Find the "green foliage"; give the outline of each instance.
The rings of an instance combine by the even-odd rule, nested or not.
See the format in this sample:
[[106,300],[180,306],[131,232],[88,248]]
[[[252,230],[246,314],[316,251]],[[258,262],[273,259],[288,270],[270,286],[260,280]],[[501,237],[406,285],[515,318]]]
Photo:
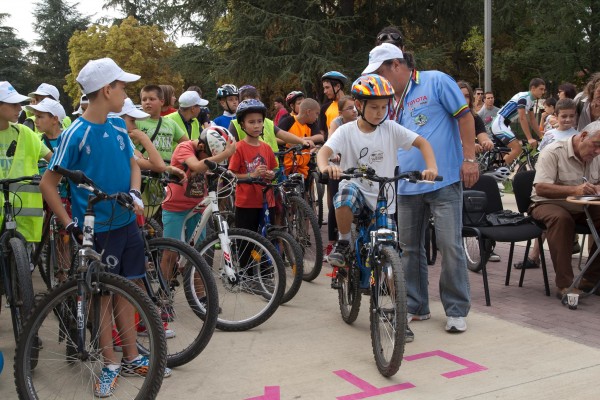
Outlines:
[[461,49],[469,54],[471,60],[470,64],[474,67],[478,75],[478,87],[481,87],[481,74],[484,68],[485,55],[484,52],[484,37],[478,27],[474,26],[471,29],[467,38],[463,41]]
[[34,50],[29,52],[32,62],[29,68],[34,84],[45,82],[55,85],[61,93],[61,99],[65,105],[68,113],[70,107],[64,97],[65,73],[68,69],[69,63],[67,44],[73,33],[78,30],[85,30],[89,22],[88,18],[78,13],[76,7],[68,4],[62,0],[42,0],[35,6],[35,30],[39,37],[34,44],[41,50]]
[[25,93],[29,88],[27,81],[28,81],[25,68],[27,64],[23,55],[22,49],[26,48],[26,42],[17,37],[13,28],[3,25],[9,14],[0,13],[0,74],[1,80],[7,80],[20,92]]
[[107,57],[111,58],[125,71],[140,75],[142,78],[138,81],[128,85],[127,92],[134,102],[139,102],[139,90],[146,84],[169,84],[174,86],[177,92],[182,91],[183,81],[180,74],[172,71],[167,61],[178,52],[176,44],[168,40],[166,34],[156,26],[141,26],[133,17],[129,17],[120,24],[109,27],[98,25],[93,25],[85,31],[76,32],[71,38],[68,45],[70,72],[66,77],[66,90],[71,97],[77,99],[80,95],[80,90],[76,80],[78,73],[89,60]]

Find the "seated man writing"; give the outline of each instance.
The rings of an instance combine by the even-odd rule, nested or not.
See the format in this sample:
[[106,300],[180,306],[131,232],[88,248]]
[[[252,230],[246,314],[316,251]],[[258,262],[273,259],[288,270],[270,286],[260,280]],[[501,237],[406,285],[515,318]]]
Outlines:
[[[532,194],[533,205],[530,211],[532,216],[546,225],[546,236],[556,275],[557,297],[562,298],[573,282],[574,276],[571,260],[571,253],[576,223],[585,224],[586,218],[582,206],[567,202],[566,197],[571,196],[600,194],[600,158],[596,157],[600,154],[600,120],[587,125],[582,132],[564,141],[552,143],[540,154],[536,167],[536,172]],[[600,277],[600,258],[597,258],[581,280],[579,287],[572,290],[575,294],[592,289]],[[600,207],[594,206],[589,208],[596,227],[600,229]],[[597,247],[593,244],[590,254],[594,252]]]

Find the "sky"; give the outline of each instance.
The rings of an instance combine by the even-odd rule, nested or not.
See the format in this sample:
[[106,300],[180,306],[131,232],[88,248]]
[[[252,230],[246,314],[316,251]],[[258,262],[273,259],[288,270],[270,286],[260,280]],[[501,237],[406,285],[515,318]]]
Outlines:
[[[10,14],[9,18],[4,23],[16,29],[18,37],[30,43],[37,39],[37,35],[33,29],[35,21],[34,14],[35,7],[39,0],[0,0],[0,13],[6,13]],[[103,10],[102,8],[103,0],[80,0],[77,8],[81,14],[91,16],[90,20],[94,22],[103,17],[117,17],[121,14],[115,9]],[[178,45],[191,42],[190,38],[181,37],[176,40]],[[67,0],[67,4],[74,4],[76,1]]]

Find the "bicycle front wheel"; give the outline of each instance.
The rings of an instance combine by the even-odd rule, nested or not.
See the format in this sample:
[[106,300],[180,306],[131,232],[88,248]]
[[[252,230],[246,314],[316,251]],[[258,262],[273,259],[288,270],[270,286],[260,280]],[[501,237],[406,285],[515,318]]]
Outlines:
[[[152,299],[161,311],[161,317],[167,330],[167,366],[171,368],[183,365],[195,359],[208,344],[215,330],[218,314],[218,296],[216,283],[209,267],[197,251],[190,246],[178,240],[167,238],[156,238],[148,241],[146,255],[148,259],[146,279],[151,286],[153,294]],[[196,293],[196,298],[190,295],[192,290]],[[193,284],[190,283],[193,275]]]
[[[130,348],[135,348],[136,331],[143,324],[146,334],[144,338],[138,337],[150,351],[147,355],[148,365],[143,375],[127,376],[120,374],[114,394],[115,398],[132,399],[155,399],[162,383],[166,362],[166,347],[163,326],[155,306],[139,287],[122,277],[107,272],[92,275],[91,290],[84,293],[86,307],[81,310],[81,320],[77,318],[78,292],[77,281],[69,280],[46,295],[34,310],[24,328],[24,333],[17,345],[14,368],[15,381],[20,399],[93,398],[94,389],[105,363],[104,356],[120,359],[120,354],[114,354],[112,337],[107,344],[100,340],[100,319],[112,325],[114,321],[130,320],[132,324],[123,324],[118,334],[122,337],[134,335]],[[113,314],[99,304],[109,300],[120,305],[112,308]],[[135,321],[131,309],[136,311]],[[118,310],[130,310],[126,314]]]
[[376,364],[379,371],[382,375],[388,377],[393,375],[398,371],[403,358],[405,342],[405,333],[407,321],[406,296],[406,291],[401,260],[396,250],[389,246],[383,246],[377,256],[373,258],[375,271],[371,297],[370,319],[371,335],[373,351]]
[[317,278],[321,272],[323,260],[323,243],[317,219],[313,211],[303,198],[293,195],[288,197],[290,206],[287,210],[287,225],[291,234],[303,249],[304,255],[304,268],[303,279],[306,281],[311,281]]
[[344,322],[350,324],[355,321],[359,313],[361,301],[360,284],[360,272],[358,266],[353,262],[345,267],[339,267],[337,271],[338,295],[340,311]]
[[35,302],[29,260],[24,243],[18,238],[14,237],[9,239],[7,253],[5,255],[10,272],[12,297],[10,305],[15,339],[18,342],[23,332],[23,327],[27,318],[33,309]]
[[[242,331],[251,329],[263,323],[270,318],[277,309],[281,301],[285,288],[285,271],[282,260],[274,246],[265,238],[257,233],[245,229],[233,228],[228,231],[231,254],[226,254],[217,233],[210,234],[203,242],[198,244],[197,248],[208,264],[217,281],[219,304],[221,308],[217,323],[217,328],[226,331]],[[225,266],[228,259],[232,262],[235,273],[235,280],[231,279],[225,272]]]
[[282,259],[285,270],[286,281],[284,294],[281,301],[282,304],[291,300],[297,293],[301,286],[303,274],[303,254],[302,249],[290,234],[283,231],[273,230],[267,233],[268,238],[275,247]]

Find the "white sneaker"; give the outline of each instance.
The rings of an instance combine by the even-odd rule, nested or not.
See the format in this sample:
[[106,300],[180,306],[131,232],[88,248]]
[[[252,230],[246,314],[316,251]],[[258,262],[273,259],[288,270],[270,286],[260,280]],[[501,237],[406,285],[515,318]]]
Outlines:
[[467,330],[467,326],[465,317],[447,317],[447,323],[445,329],[445,330],[449,332],[456,333],[463,332]]
[[500,256],[497,254],[493,252],[490,255],[488,260],[491,262],[500,262],[501,260]]

